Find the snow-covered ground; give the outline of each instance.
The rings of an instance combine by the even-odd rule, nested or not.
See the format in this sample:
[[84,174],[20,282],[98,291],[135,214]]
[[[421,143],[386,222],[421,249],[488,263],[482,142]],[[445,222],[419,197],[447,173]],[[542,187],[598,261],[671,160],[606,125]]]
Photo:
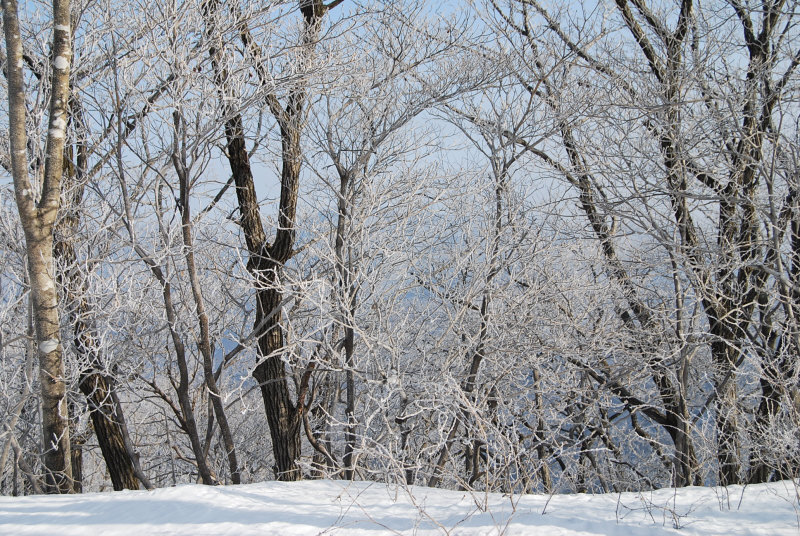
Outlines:
[[797,485],[789,481],[748,487],[666,489],[653,492],[598,495],[545,495],[505,496],[501,494],[473,494],[416,487],[406,488],[365,482],[309,481],[296,483],[270,482],[238,486],[216,487],[188,485],[145,492],[100,493],[66,496],[0,497],[0,534],[5,535],[180,535],[299,535],[322,534],[355,535],[408,534],[509,534],[575,536],[599,535],[654,536],[669,534],[692,535],[754,535],[775,536],[800,534],[800,510]]

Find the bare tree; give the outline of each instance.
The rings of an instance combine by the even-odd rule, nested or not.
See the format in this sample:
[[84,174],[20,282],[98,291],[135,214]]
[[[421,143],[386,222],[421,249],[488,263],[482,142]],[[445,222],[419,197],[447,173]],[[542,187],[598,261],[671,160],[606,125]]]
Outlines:
[[191,212],[191,193],[192,181],[190,175],[191,166],[188,161],[186,135],[180,114],[176,111],[174,117],[176,133],[173,152],[171,156],[179,181],[179,203],[178,207],[181,217],[181,226],[185,260],[200,330],[199,339],[197,343],[202,356],[204,378],[216,419],[219,425],[228,459],[232,484],[241,484],[240,473],[233,437],[222,402],[213,367],[213,354],[208,314],[207,315],[194,254],[195,250]]
[[[343,65],[323,90],[324,94],[314,108],[310,136],[324,157],[323,161],[313,160],[310,165],[335,198],[336,218],[332,223],[331,252],[314,248],[325,264],[330,263],[331,309],[334,317],[331,346],[336,354],[343,353],[341,364],[329,362],[324,365],[344,370],[345,399],[344,418],[346,422],[342,460],[345,478],[354,479],[358,429],[356,376],[362,365],[356,364],[361,302],[359,292],[367,292],[378,271],[371,268],[379,251],[366,251],[364,242],[376,243],[369,236],[383,231],[370,228],[369,220],[382,220],[384,210],[376,206],[378,191],[387,186],[386,197],[408,186],[398,179],[396,185],[380,185],[379,175],[394,172],[395,166],[418,150],[421,129],[417,129],[414,142],[405,140],[406,132],[411,133],[412,124],[436,104],[453,99],[484,81],[485,73],[464,68],[464,58],[457,49],[465,40],[466,24],[426,19],[423,2],[389,2],[379,16],[370,15],[356,31],[363,36],[361,46],[376,51],[368,56],[344,42],[333,52]],[[336,176],[329,178],[327,170],[332,166]],[[335,413],[335,408],[324,407],[326,413]]]
[[281,148],[280,196],[274,240],[269,242],[262,222],[245,135],[242,111],[229,104],[236,101],[223,57],[222,35],[216,26],[220,9],[219,2],[211,1],[204,4],[210,56],[225,118],[226,154],[232,173],[239,205],[240,221],[249,253],[248,269],[255,275],[257,310],[254,326],[258,333],[259,361],[253,373],[260,386],[271,434],[276,476],[283,480],[297,480],[302,477],[297,462],[301,454],[301,426],[304,407],[302,386],[298,393],[298,400],[293,402],[290,394],[283,355],[285,344],[282,311],[281,269],[293,254],[296,232],[296,216],[302,158],[301,136],[306,119],[309,90],[308,77],[326,13],[342,1],[336,0],[326,4],[320,0],[305,0],[300,3],[301,20],[297,64],[299,75],[288,83],[285,104],[281,104],[272,84],[272,74],[267,70],[261,50],[250,33],[247,19],[237,19],[235,28],[242,42],[245,54],[265,93],[264,99],[279,129]]
[[70,445],[65,382],[53,253],[53,231],[59,206],[68,113],[70,65],[72,60],[70,5],[69,0],[54,0],[53,5],[53,34],[51,90],[43,176],[31,180],[26,127],[26,95],[23,68],[23,45],[16,0],[3,1],[3,18],[6,43],[11,163],[16,199],[25,236],[39,356],[42,403],[42,436],[47,486],[49,492],[68,493],[73,488],[70,460]]
[[[669,334],[643,348],[663,405],[663,412],[653,413],[643,399],[602,373],[594,378],[636,407],[670,434],[675,450],[676,485],[699,482],[700,468],[692,442],[694,424],[708,411],[714,414],[716,437],[713,449],[720,484],[763,479],[782,474],[773,460],[768,471],[756,455],[748,471],[742,446],[748,427],[786,419],[794,359],[789,345],[795,322],[788,295],[780,290],[793,262],[780,253],[794,197],[792,182],[775,185],[785,174],[780,167],[786,110],[781,105],[797,65],[797,51],[788,46],[794,11],[784,2],[761,4],[759,8],[734,2],[708,7],[686,1],[666,12],[644,2],[619,1],[608,7],[624,29],[622,47],[614,48],[588,20],[572,19],[537,2],[513,2],[507,10],[494,3],[490,8],[534,49],[548,42],[535,33],[542,27],[576,60],[567,84],[532,84],[527,76],[519,79],[559,114],[561,150],[542,149],[534,154],[561,174],[577,189],[581,206],[608,262],[607,273],[617,281],[626,298],[625,322],[645,332]],[[660,271],[673,282],[672,303],[664,302],[668,317],[652,307],[652,294],[631,271],[636,265],[625,258],[633,253],[615,233],[620,224],[631,233],[649,237],[664,253]],[[747,368],[762,369],[760,401],[749,417],[742,409]],[[714,389],[705,393],[689,380],[698,372],[698,352],[710,353]],[[583,101],[574,101],[586,79],[595,80],[596,90]],[[735,45],[724,47],[730,36],[742,37]],[[534,57],[526,63],[542,71]],[[614,179],[628,176],[627,184]],[[704,319],[698,324],[698,307]]]
[[[3,305],[0,314],[0,351],[2,376],[3,412],[7,417],[0,435],[4,441],[0,455],[0,475],[3,479],[3,493],[23,494],[26,487],[36,493],[41,492],[37,476],[25,458],[31,456],[26,451],[38,453],[40,449],[36,431],[29,433],[41,426],[31,415],[38,415],[36,398],[37,354],[31,310],[31,298],[27,288],[27,269],[25,258],[24,236],[18,220],[18,212],[13,201],[13,190],[5,187],[2,191],[3,201],[0,216],[0,234],[3,238],[0,247],[5,276],[0,283],[0,301]],[[27,482],[27,486],[19,481],[23,474]]]

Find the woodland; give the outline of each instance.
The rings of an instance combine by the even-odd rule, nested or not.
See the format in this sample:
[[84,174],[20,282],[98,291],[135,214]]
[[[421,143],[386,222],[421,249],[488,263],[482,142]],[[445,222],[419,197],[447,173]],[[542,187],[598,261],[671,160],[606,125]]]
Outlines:
[[800,3],[789,0],[474,0],[261,0],[2,0],[0,132],[0,496],[153,488],[189,483],[215,485],[325,478],[507,493],[625,492],[673,487],[762,483],[800,477]]

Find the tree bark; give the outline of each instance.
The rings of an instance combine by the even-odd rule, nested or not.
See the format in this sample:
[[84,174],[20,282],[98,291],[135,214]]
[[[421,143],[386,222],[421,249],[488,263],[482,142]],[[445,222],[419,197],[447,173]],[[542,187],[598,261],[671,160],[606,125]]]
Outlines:
[[80,384],[81,392],[85,395],[90,406],[90,416],[95,433],[115,491],[126,489],[135,490],[140,489],[139,482],[136,477],[131,459],[125,445],[118,413],[122,410],[113,401],[111,393],[113,386],[112,379],[97,371],[92,371],[83,375]]
[[[121,408],[112,398],[113,379],[106,374],[99,342],[92,332],[89,321],[93,316],[92,308],[83,293],[85,285],[78,266],[74,243],[74,234],[78,225],[78,216],[62,215],[55,230],[56,238],[54,253],[58,264],[57,277],[65,299],[73,336],[75,350],[81,364],[79,388],[87,399],[90,417],[114,490],[130,489],[139,490],[139,482],[135,474],[133,464],[123,438]],[[70,160],[71,150],[65,155],[64,191],[65,203],[71,208],[78,207],[83,199],[83,175],[87,164],[84,147],[78,143],[76,164],[73,166]],[[73,95],[71,117],[75,119],[80,107],[77,100]]]
[[52,50],[53,63],[48,133],[46,138],[44,176],[38,192],[28,176],[28,168],[26,121],[26,106],[23,71],[23,53],[16,0],[2,0],[6,44],[9,109],[9,128],[12,172],[17,205],[25,236],[35,325],[38,344],[42,401],[42,423],[43,459],[46,472],[46,491],[56,493],[70,493],[72,489],[72,477],[65,375],[59,329],[59,316],[53,258],[53,229],[59,204],[65,140],[71,59],[70,0],[53,0],[54,36]]
[[[240,215],[240,224],[244,232],[249,254],[248,269],[254,275],[257,307],[254,325],[257,332],[259,360],[252,374],[260,386],[272,442],[276,479],[290,481],[303,477],[297,462],[301,454],[302,408],[295,407],[291,399],[283,355],[285,345],[281,309],[283,295],[280,287],[281,271],[292,255],[295,238],[295,220],[302,155],[300,136],[306,113],[308,90],[304,81],[300,80],[290,89],[286,106],[281,106],[274,94],[267,95],[267,102],[280,128],[282,169],[278,221],[274,243],[269,244],[263,226],[248,153],[246,147],[242,115],[229,104],[225,106],[226,155],[234,178]],[[221,40],[213,34],[216,29],[214,20],[219,8],[217,1],[210,0],[204,5],[208,32],[214,45],[209,50],[221,101],[230,102],[227,71],[220,61]],[[322,18],[329,7],[320,0],[300,2],[304,26],[302,48],[307,56],[313,56]],[[266,85],[261,57],[245,26],[239,33],[258,73]]]

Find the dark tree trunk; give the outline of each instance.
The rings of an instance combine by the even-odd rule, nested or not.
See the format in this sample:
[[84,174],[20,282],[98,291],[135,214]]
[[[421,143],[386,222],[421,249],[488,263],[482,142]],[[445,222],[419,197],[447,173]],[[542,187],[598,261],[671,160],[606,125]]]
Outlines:
[[110,378],[96,371],[83,373],[80,385],[80,390],[86,397],[90,407],[90,418],[115,491],[126,489],[139,490],[139,482],[135,475],[134,468],[124,442],[120,421],[118,414],[121,409],[114,404],[111,394],[113,384]]
[[83,447],[86,441],[86,436],[83,434],[77,434],[75,416],[76,410],[74,401],[70,400],[69,404],[71,449],[70,453],[71,459],[71,467],[73,480],[72,491],[75,493],[83,493]]
[[286,377],[285,365],[281,357],[284,345],[282,329],[280,325],[281,315],[279,311],[281,295],[278,290],[265,289],[258,292],[258,312],[255,318],[257,322],[274,312],[265,325],[265,332],[259,339],[258,344],[260,356],[265,356],[255,368],[253,375],[259,383],[269,425],[275,461],[274,469],[276,478],[280,480],[292,481],[301,479],[301,472],[296,462],[301,455],[301,438],[300,434],[301,416],[291,400]]
[[120,414],[122,410],[112,399],[113,381],[103,372],[104,368],[96,339],[92,335],[85,320],[92,313],[89,304],[81,297],[77,295],[81,286],[74,264],[75,260],[74,249],[70,241],[61,237],[54,251],[60,262],[61,273],[58,278],[67,298],[74,335],[74,345],[82,366],[79,388],[86,397],[95,434],[97,438],[115,490],[129,489],[138,490],[139,486],[130,457],[124,441]]
[[[87,400],[93,427],[115,491],[126,489],[139,490],[139,485],[131,459],[123,438],[121,408],[113,401],[113,380],[106,375],[98,340],[93,334],[88,321],[95,315],[84,294],[84,281],[78,266],[74,243],[74,238],[79,222],[76,215],[64,215],[58,223],[54,251],[57,262],[57,278],[64,294],[68,312],[68,318],[73,330],[73,340],[78,359],[82,366],[79,387]],[[80,144],[77,148],[77,162],[74,167],[71,162],[72,151],[69,147],[65,154],[64,190],[67,204],[71,207],[78,207],[83,199],[83,172],[86,167],[85,147]],[[78,101],[73,97],[71,106],[73,114],[79,114],[80,107]]]
[[[227,119],[225,123],[226,152],[236,188],[240,219],[249,253],[248,269],[254,275],[257,306],[255,322],[258,340],[259,361],[253,372],[254,378],[259,382],[272,441],[276,478],[288,481],[297,480],[302,477],[297,461],[301,453],[302,408],[295,407],[291,399],[283,357],[284,345],[281,310],[283,295],[279,285],[281,270],[292,255],[295,238],[295,218],[302,156],[300,136],[305,117],[308,91],[302,80],[289,90],[285,107],[280,105],[276,95],[270,93],[266,100],[279,126],[282,146],[281,190],[278,211],[278,223],[274,242],[269,244],[264,230],[244,135],[243,115],[230,104],[224,105]],[[226,68],[219,61],[222,41],[216,30],[214,19],[219,8],[219,2],[211,0],[205,5],[206,30],[212,45],[209,50],[221,99],[229,104],[232,99]],[[304,25],[302,48],[307,56],[313,56],[322,18],[329,7],[341,3],[337,0],[326,6],[319,0],[300,2]],[[239,33],[256,71],[265,86],[269,85],[259,49],[254,44],[247,28],[243,26]]]

